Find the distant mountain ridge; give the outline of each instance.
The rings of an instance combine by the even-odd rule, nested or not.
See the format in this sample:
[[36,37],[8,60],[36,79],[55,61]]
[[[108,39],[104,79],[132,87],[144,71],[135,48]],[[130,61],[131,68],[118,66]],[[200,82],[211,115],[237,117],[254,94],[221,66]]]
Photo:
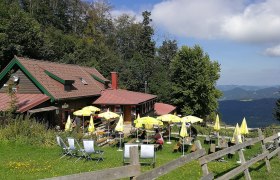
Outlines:
[[221,85],[216,87],[223,92],[223,96],[219,99],[222,101],[227,100],[244,100],[246,101],[251,100],[255,100],[267,98],[272,98],[276,99],[280,98],[280,86],[247,86],[229,85]]

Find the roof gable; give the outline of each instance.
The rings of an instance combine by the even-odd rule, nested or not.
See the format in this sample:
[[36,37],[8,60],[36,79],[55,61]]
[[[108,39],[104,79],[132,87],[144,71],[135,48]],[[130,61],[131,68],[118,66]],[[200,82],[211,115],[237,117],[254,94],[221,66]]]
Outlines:
[[32,81],[42,92],[51,98],[51,102],[52,100],[53,102],[54,98],[46,88],[32,75],[18,59],[16,56],[11,60],[11,61],[4,69],[0,74],[0,80],[2,80],[12,69],[15,65],[19,65],[18,66]]
[[[3,71],[0,75],[0,80],[17,64],[28,76],[40,89],[43,93],[49,96],[52,100],[59,99],[65,99],[81,97],[95,96],[99,96],[101,91],[105,89],[105,83],[101,83],[109,81],[101,75],[95,68],[85,67],[80,66],[76,65],[66,64],[62,64],[46,61],[42,61],[20,57],[15,57]],[[71,85],[71,91],[65,91],[65,85]],[[99,81],[95,79],[92,75],[93,75],[99,79]]]

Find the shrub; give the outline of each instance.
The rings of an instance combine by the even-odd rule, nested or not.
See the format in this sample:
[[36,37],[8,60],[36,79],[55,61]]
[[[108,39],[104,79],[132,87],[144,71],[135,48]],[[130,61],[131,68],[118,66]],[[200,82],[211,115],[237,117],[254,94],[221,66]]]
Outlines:
[[7,125],[2,125],[0,129],[0,139],[3,141],[13,141],[21,143],[36,145],[47,146],[51,146],[55,144],[55,131],[50,129],[46,129],[44,124],[37,122],[33,119],[32,119],[28,117],[18,116],[12,120],[9,121]]

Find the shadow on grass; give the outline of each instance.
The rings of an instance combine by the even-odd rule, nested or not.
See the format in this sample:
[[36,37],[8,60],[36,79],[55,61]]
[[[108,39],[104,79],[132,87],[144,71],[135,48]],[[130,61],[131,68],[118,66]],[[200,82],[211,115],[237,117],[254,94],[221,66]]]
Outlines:
[[[265,166],[265,162],[262,162],[261,164],[256,167],[249,167],[249,172],[255,171],[259,171],[261,169]],[[215,178],[217,178],[229,172],[239,166],[234,166],[236,167],[233,167],[229,169],[228,170],[223,172],[216,175]],[[239,174],[233,178],[231,179],[235,180],[239,180],[243,178],[244,177],[244,173],[243,172]]]

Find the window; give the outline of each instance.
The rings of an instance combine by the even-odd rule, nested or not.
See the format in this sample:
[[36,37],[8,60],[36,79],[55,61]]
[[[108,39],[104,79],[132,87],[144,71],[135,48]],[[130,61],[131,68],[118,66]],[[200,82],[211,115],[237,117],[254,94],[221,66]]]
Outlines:
[[81,78],[80,77],[81,82],[85,85],[88,85],[87,81],[85,79]]

